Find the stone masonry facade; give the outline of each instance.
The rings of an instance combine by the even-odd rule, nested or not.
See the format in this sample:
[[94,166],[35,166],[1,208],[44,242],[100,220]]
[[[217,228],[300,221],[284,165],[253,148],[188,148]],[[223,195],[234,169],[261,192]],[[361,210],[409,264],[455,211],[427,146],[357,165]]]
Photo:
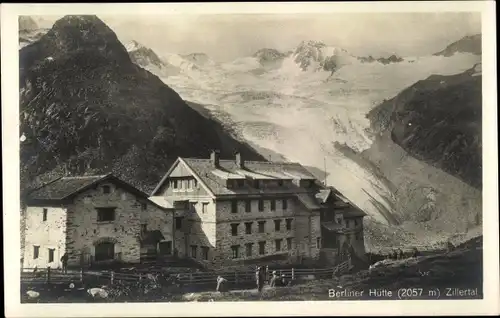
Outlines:
[[[60,260],[63,254],[68,253],[68,266],[81,266],[82,259],[87,266],[90,259],[94,258],[96,245],[102,242],[110,242],[114,244],[113,248],[116,260],[128,263],[140,263],[141,235],[141,230],[145,224],[148,230],[160,230],[164,237],[164,241],[174,241],[174,222],[173,211],[160,208],[147,199],[138,196],[111,182],[103,181],[73,197],[71,201],[60,206],[28,206],[26,210],[26,220],[25,239],[24,268],[43,267],[49,266],[55,268],[61,267]],[[114,210],[112,219],[98,220],[98,209],[109,208]],[[53,261],[49,262],[48,248],[54,249]],[[39,246],[38,255],[34,255],[35,246]]]
[[[264,257],[282,255],[285,262],[290,262],[298,256],[311,259],[317,259],[319,255],[319,250],[316,245],[309,245],[309,249],[305,248],[302,240],[297,234],[300,228],[308,228],[307,235],[311,237],[312,241],[316,242],[316,238],[320,237],[319,214],[308,217],[301,217],[302,207],[293,197],[288,198],[262,199],[238,199],[217,201],[216,205],[217,209],[216,238],[215,250],[209,264],[213,267],[229,266],[251,260],[257,260]],[[237,212],[233,213],[232,208],[233,200],[237,205]],[[262,212],[259,209],[259,200],[262,200],[263,206]],[[250,212],[246,212],[247,202],[250,202]],[[271,209],[271,200],[275,201],[275,208]],[[283,200],[287,201],[285,210],[283,204]],[[237,227],[235,233],[233,227]],[[311,220],[311,225],[307,223]],[[304,213],[312,213],[308,211]]]

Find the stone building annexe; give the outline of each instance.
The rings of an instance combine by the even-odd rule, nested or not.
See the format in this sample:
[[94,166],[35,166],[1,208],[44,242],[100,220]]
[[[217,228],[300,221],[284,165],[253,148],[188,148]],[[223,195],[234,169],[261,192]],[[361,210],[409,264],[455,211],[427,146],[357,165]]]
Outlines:
[[208,268],[215,268],[265,263],[269,261],[282,263],[325,261],[334,264],[342,254],[349,252],[364,256],[363,220],[365,214],[345,199],[334,189],[323,186],[308,170],[298,163],[253,161],[246,161],[237,153],[235,160],[221,160],[215,150],[208,159],[178,158],[149,196],[112,175],[87,177],[60,178],[32,192],[27,206],[24,263],[25,268],[49,266],[59,267],[62,254],[68,253],[71,265],[118,260],[130,263],[137,263],[151,255],[167,258],[173,256],[192,259]]

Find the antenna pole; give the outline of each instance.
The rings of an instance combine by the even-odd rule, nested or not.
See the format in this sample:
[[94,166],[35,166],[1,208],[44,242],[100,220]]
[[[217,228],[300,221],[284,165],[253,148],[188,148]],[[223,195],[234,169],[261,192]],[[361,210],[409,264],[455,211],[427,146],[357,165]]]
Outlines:
[[324,157],[324,174],[325,172],[324,179],[324,185],[327,186],[327,177],[326,162],[326,157]]

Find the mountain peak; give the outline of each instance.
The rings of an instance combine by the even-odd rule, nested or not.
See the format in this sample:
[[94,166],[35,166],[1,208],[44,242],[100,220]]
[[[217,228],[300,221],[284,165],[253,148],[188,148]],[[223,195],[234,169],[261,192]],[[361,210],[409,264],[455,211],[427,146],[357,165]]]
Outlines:
[[99,56],[108,60],[115,64],[119,64],[125,62],[131,62],[128,54],[114,32],[101,20],[97,16],[91,15],[83,16],[66,16],[56,21],[51,29],[36,42],[26,47],[20,53],[20,57],[24,64],[21,66],[21,70],[29,68],[40,61],[49,58],[57,60],[60,57],[68,57],[72,55],[85,53],[91,53],[95,56]]
[[302,40],[298,46],[299,47],[307,46],[311,47],[322,48],[327,46],[324,42],[320,41],[310,40]]
[[273,62],[282,59],[286,56],[285,54],[275,49],[269,48],[262,48],[253,54],[253,57],[257,58],[261,64],[264,63],[269,62]]
[[482,38],[481,34],[475,34],[473,35],[467,35],[459,40],[454,42],[449,45],[443,50],[432,55],[437,56],[443,56],[448,57],[453,55],[456,53],[469,53],[477,55],[482,55]]
[[18,24],[19,26],[19,31],[30,31],[35,30],[39,28],[37,24],[33,18],[29,16],[19,16]]
[[56,21],[51,29],[46,36],[60,52],[68,52],[81,50],[82,48],[93,49],[98,51],[102,54],[107,56],[112,55],[128,56],[123,46],[118,39],[115,33],[101,20],[96,15],[76,16],[72,16],[68,15]]

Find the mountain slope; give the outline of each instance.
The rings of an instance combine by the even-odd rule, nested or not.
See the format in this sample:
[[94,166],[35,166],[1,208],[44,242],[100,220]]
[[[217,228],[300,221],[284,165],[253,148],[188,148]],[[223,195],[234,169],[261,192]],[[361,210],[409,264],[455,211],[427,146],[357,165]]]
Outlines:
[[180,74],[180,69],[164,61],[151,49],[146,47],[135,41],[133,41],[127,45],[126,49],[132,62],[153,73],[165,77],[176,75]]
[[374,109],[368,114],[373,130],[377,132],[390,131],[392,140],[413,156],[442,169],[460,178],[473,186],[480,188],[482,183],[482,148],[481,139],[482,93],[482,77],[473,69],[462,73],[450,76],[442,76],[434,75],[409,87],[392,99],[386,101]]
[[114,32],[95,16],[66,16],[56,22],[51,30],[36,42],[20,50],[20,131],[27,138],[21,144],[22,186],[29,187],[45,176],[111,171],[146,191],[150,190],[177,156],[207,157],[212,149],[220,149],[222,157],[232,157],[235,150],[239,150],[250,159],[263,159],[253,148],[234,139],[216,122],[204,117],[185,103],[178,94],[163,83],[160,79],[132,62],[126,49],[118,40]]
[[35,20],[29,16],[19,16],[18,23],[19,32],[20,31],[30,31],[35,30],[39,28]]
[[443,50],[434,54],[436,56],[443,56],[448,57],[453,55],[456,53],[469,53],[477,55],[482,55],[482,39],[481,34],[477,34],[470,36],[466,36],[459,40],[450,44]]

